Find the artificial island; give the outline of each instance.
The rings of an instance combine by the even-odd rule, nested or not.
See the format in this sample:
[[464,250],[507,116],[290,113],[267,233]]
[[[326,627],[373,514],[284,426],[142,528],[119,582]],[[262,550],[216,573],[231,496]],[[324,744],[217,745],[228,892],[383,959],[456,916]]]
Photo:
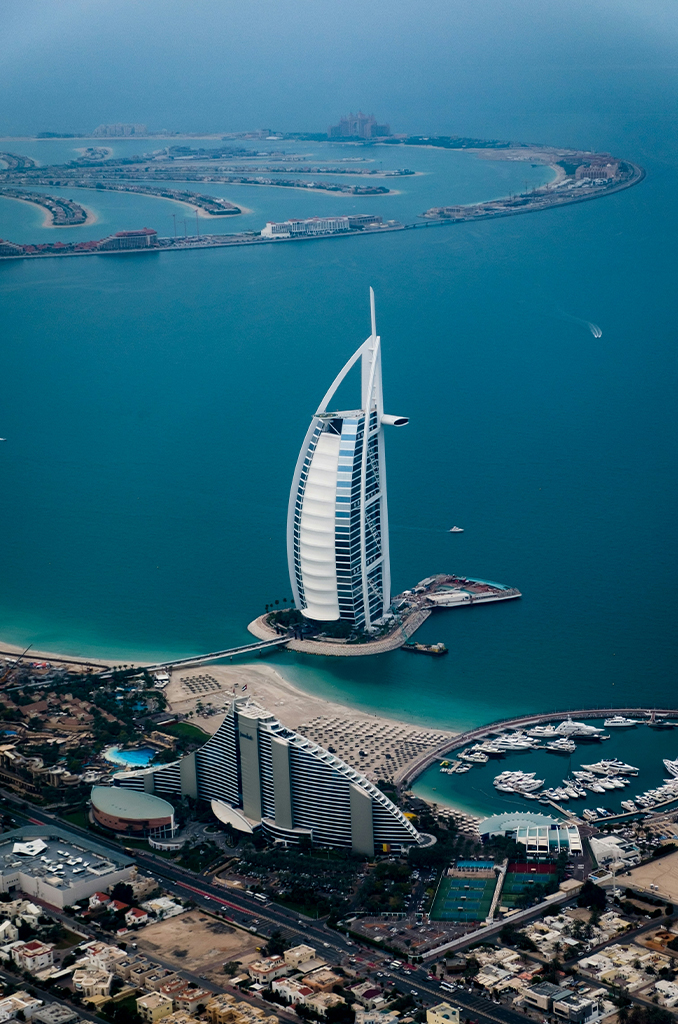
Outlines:
[[[107,147],[93,146],[81,149],[79,158],[68,163],[40,166],[30,157],[8,151],[0,152],[0,196],[40,206],[53,226],[74,227],[90,223],[89,211],[74,199],[39,189],[90,189],[163,198],[191,208],[196,213],[195,233],[179,232],[160,237],[154,229],[118,232],[99,240],[28,243],[0,240],[0,258],[28,258],[213,248],[344,237],[445,225],[522,214],[599,198],[629,187],[644,179],[644,171],[635,164],[604,153],[449,136],[393,135],[388,127],[361,113],[347,116],[325,133],[285,133],[270,131],[225,134],[212,149],[172,144],[134,156],[115,159]],[[234,220],[244,210],[234,202],[185,187],[189,182],[289,189],[362,198],[392,195],[392,181],[418,173],[407,167],[388,169],[355,166],[360,158],[344,158],[327,163],[309,161],[294,153],[249,148],[254,140],[347,144],[365,147],[396,147],[411,151],[420,147],[469,152],[482,159],[521,162],[552,167],[555,177],[550,183],[488,201],[464,205],[441,204],[421,212],[417,220],[409,224],[375,215],[317,217],[270,222],[259,231],[220,233],[201,230],[198,217]],[[103,126],[95,130],[96,138],[151,138],[127,125]]]
[[[288,634],[291,649],[322,655],[357,655],[381,653],[401,647],[434,610],[512,600],[522,596],[515,587],[449,574],[435,574],[392,599],[384,434],[384,428],[407,426],[408,417],[384,413],[381,361],[381,340],[377,333],[374,294],[370,288],[371,333],[337,374],[311,421],[298,456],[290,493],[287,523],[288,565],[294,608],[267,612],[249,625],[249,630],[262,641]],[[338,389],[355,367],[360,376],[361,407],[339,412],[330,407]],[[410,645],[414,652],[444,654],[444,645]]]

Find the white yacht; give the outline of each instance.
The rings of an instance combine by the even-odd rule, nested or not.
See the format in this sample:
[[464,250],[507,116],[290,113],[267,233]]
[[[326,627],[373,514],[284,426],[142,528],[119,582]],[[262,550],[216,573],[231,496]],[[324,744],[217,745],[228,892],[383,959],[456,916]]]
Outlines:
[[535,745],[533,740],[522,732],[518,732],[511,734],[504,734],[497,737],[493,742],[495,746],[503,750],[512,750],[519,751],[532,749]]
[[640,720],[636,720],[631,718],[627,718],[621,715],[616,715],[604,720],[604,728],[628,728],[640,724]]
[[572,754],[577,750],[575,742],[567,737],[562,736],[557,739],[547,743],[545,749],[553,752],[567,754]]
[[500,791],[507,791],[520,793],[522,795],[533,792],[541,788],[544,784],[544,780],[535,779],[536,772],[527,773],[519,771],[506,771],[495,777],[493,785]]
[[459,754],[459,758],[464,761],[474,764],[486,764],[490,758],[484,753],[483,753],[474,749],[469,751],[464,751]]
[[583,764],[582,768],[588,771],[604,776],[633,775],[637,775],[639,770],[637,767],[625,763],[617,759],[602,759],[601,761],[591,764]]
[[537,725],[526,731],[528,735],[538,738],[553,738],[559,735],[556,731],[553,725]]
[[663,763],[667,771],[674,777],[678,778],[678,759],[675,760],[665,759],[664,758]]
[[632,800],[621,800],[621,806],[625,811],[630,812],[634,812],[638,809],[635,804]]
[[603,730],[579,721],[575,721],[570,717],[558,725],[555,730],[557,734],[572,737],[577,737],[581,739],[601,739],[603,735]]

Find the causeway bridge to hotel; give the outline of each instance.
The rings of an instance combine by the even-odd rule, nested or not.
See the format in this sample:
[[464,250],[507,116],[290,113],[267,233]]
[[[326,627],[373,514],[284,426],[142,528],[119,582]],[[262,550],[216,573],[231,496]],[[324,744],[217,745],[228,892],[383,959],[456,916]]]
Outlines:
[[242,655],[250,655],[287,645],[292,638],[288,636],[283,636],[256,642],[246,645],[207,654],[179,659],[174,659],[159,663],[142,665],[144,669],[151,672],[166,669],[182,668],[194,666]]
[[[243,655],[251,655],[290,644],[291,636],[279,636],[245,645],[207,654],[169,660],[160,663],[135,665],[119,664],[115,667],[119,670],[130,672],[146,670],[151,671],[198,665]],[[35,659],[39,657],[41,662],[84,667],[103,676],[115,670],[110,664],[104,664],[96,659],[89,660],[49,655],[34,655]],[[26,654],[20,656],[14,651],[0,650],[0,656],[5,656],[18,666]],[[40,682],[32,685],[43,685]]]

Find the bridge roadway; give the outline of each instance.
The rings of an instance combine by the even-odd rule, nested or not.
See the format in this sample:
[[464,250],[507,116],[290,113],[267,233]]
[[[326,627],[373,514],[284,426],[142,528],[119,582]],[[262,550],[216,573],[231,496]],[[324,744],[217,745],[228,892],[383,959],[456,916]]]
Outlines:
[[285,636],[241,646],[208,654],[166,661],[161,663],[147,664],[141,666],[150,672],[163,669],[185,667],[216,661],[241,655],[254,654],[265,650],[283,646],[288,644],[292,638]]

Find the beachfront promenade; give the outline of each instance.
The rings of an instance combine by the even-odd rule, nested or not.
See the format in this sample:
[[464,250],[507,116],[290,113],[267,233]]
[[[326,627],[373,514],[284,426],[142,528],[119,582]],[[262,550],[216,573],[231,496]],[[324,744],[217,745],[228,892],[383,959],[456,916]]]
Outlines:
[[401,789],[407,788],[432,764],[438,759],[466,746],[486,739],[490,736],[506,730],[525,728],[548,722],[567,718],[580,719],[608,717],[615,715],[645,715],[649,710],[661,716],[678,716],[678,708],[656,708],[648,709],[624,707],[599,707],[590,709],[560,710],[529,714],[517,718],[498,720],[491,723],[459,734],[451,741],[440,744],[395,773],[393,781]]

